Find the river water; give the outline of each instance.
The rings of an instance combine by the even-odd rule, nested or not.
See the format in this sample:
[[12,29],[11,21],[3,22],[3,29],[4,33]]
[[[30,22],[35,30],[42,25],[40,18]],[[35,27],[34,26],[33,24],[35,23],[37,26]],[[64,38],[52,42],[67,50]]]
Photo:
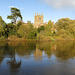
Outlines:
[[54,42],[50,41],[52,42],[0,42],[0,75],[75,75],[75,42],[73,41],[58,41]]

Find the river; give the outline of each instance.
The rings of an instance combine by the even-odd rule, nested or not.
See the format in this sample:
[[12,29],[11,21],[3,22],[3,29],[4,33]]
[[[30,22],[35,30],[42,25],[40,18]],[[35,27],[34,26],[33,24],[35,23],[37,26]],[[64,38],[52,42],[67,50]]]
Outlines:
[[54,42],[50,41],[51,42],[0,42],[0,75],[75,75],[75,42],[73,41],[58,41]]

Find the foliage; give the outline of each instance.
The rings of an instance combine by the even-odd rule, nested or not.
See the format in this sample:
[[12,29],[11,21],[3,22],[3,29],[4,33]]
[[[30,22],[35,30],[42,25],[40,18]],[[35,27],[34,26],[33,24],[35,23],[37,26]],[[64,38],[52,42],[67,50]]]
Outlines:
[[10,24],[7,24],[5,29],[5,33],[7,37],[11,35],[16,35],[17,33],[17,26],[12,24],[13,23],[8,23]]
[[18,28],[22,25],[22,21],[19,21],[17,24]]
[[51,19],[48,23],[48,24],[45,25],[45,28],[46,36],[51,36],[52,34],[52,29],[53,23],[52,25]]
[[39,27],[37,30],[39,33],[37,35],[37,39],[50,40],[54,40],[52,36],[53,32],[52,34],[53,27],[53,23],[51,21],[51,20],[48,22],[49,23],[44,26]]
[[44,30],[44,26],[39,27],[37,30],[40,34],[40,31],[43,31]]
[[21,38],[30,39],[34,39],[36,37],[37,33],[36,29],[32,26],[34,25],[27,23],[29,24],[24,24],[19,27],[18,32],[19,35],[23,37]]
[[0,15],[0,24],[3,28],[6,24]]
[[4,28],[6,24],[3,20],[1,16],[0,17],[0,37],[5,35]]
[[0,37],[4,35],[4,31],[2,26],[0,24]]
[[75,36],[75,20],[71,20],[68,18],[61,18],[63,19],[59,19],[57,23],[56,21],[55,27],[56,25],[57,32],[57,36],[59,36],[63,38],[68,38],[66,39],[74,38]]
[[19,9],[15,8],[11,8],[11,15],[6,17],[8,18],[6,19],[11,19],[12,23],[16,24],[17,20],[18,19],[22,20],[22,16]]

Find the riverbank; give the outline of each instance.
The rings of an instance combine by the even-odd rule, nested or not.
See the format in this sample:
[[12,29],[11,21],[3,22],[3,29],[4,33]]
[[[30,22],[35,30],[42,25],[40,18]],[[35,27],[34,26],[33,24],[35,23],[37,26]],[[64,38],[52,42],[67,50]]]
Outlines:
[[52,40],[48,39],[26,39],[21,38],[17,39],[9,39],[11,40],[5,39],[0,39],[0,43],[2,41],[9,42],[7,41],[14,42],[39,42],[52,41],[75,41],[75,39],[56,39]]
[[62,41],[69,40],[73,40],[71,41],[75,40],[74,38],[66,38],[54,37],[48,37],[40,39],[41,38],[37,39],[38,38],[34,39],[28,39],[20,38],[16,36],[12,35],[13,36],[9,36],[8,38],[1,37],[0,40],[1,41],[12,41],[13,42],[18,41],[22,41],[26,42],[26,41],[30,42],[34,41],[32,42],[43,41],[59,41],[64,40]]

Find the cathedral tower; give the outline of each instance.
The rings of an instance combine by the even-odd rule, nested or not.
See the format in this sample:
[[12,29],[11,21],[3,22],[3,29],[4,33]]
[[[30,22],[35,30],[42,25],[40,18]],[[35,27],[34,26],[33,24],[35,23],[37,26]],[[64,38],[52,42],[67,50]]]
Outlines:
[[34,21],[34,27],[37,28],[43,25],[43,12],[42,15],[37,14],[39,13],[36,14],[35,12]]

